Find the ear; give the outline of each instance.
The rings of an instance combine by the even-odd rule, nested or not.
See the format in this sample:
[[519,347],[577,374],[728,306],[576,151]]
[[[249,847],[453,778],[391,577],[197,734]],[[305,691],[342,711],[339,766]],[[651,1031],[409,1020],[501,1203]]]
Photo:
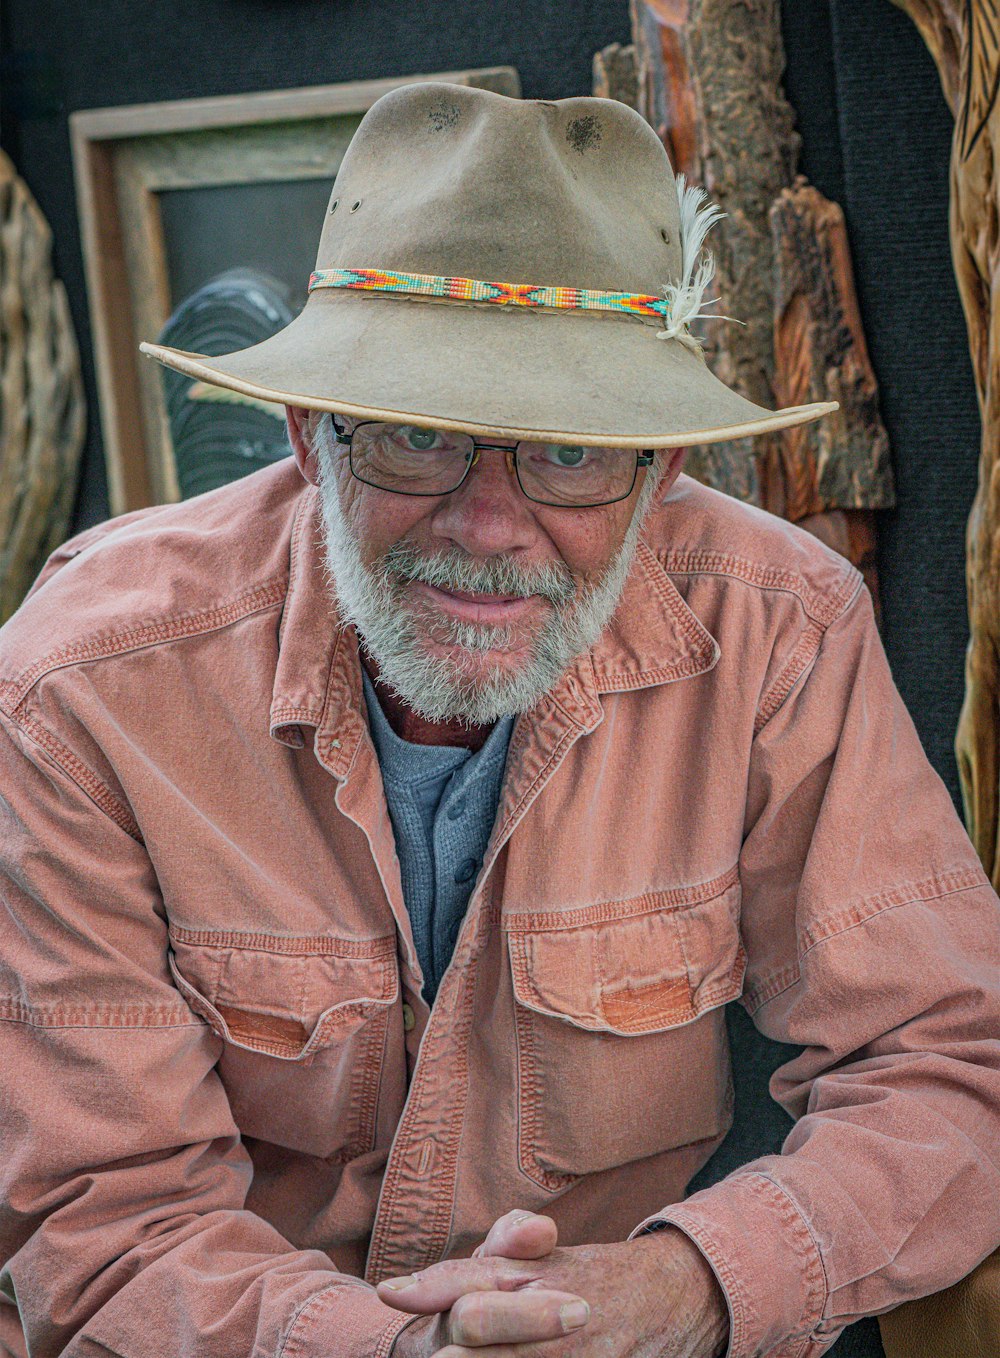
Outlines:
[[315,454],[308,444],[305,432],[306,420],[309,414],[308,409],[287,405],[285,409],[288,440],[300,471],[305,480],[313,485],[318,485],[318,473]]
[[660,455],[667,461],[667,468],[657,489],[656,498],[656,503],[661,506],[665,501],[683,467],[683,463],[688,449],[687,447],[660,450]]

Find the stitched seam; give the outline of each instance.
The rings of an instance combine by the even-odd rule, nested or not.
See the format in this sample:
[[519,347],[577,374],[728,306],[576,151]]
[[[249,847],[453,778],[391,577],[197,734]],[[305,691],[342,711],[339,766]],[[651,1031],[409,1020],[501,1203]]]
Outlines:
[[345,1160],[367,1154],[374,1148],[377,1101],[385,1070],[384,1065],[385,1040],[389,1022],[389,1009],[387,1005],[380,1015],[376,1015],[362,1031],[360,1047],[354,1067],[350,1105],[355,1115],[349,1126],[349,1143],[345,1148]]
[[[974,867],[952,871],[909,887],[899,887],[877,894],[849,912],[842,912],[816,925],[806,936],[811,940],[799,955],[799,960],[814,947],[853,928],[877,918],[885,911],[907,905],[925,903],[967,890],[990,885],[982,871]],[[801,980],[800,971],[797,963],[775,972],[744,992],[744,1006],[750,1015]]]
[[99,660],[175,639],[197,635],[220,629],[282,602],[286,593],[287,573],[282,573],[227,602],[194,612],[184,612],[138,624],[120,633],[101,635],[73,643],[38,660],[16,680],[0,681],[0,706],[4,706],[5,697],[10,703],[9,713],[11,717],[40,678],[55,669],[82,662]]
[[473,957],[469,963],[456,1007],[461,1005],[453,1031],[455,1047],[455,1076],[453,1086],[456,1091],[450,1116],[444,1128],[445,1138],[441,1158],[441,1171],[434,1218],[423,1260],[423,1267],[439,1261],[450,1234],[455,1198],[459,1150],[469,1090],[469,1038],[472,1026],[478,963]]
[[[306,530],[307,521],[311,522],[309,511],[313,508],[307,495],[303,493],[294,515],[289,547],[289,563],[285,602],[295,594],[301,570],[301,542]],[[287,610],[283,607],[278,629],[278,645],[280,650],[284,637]]]
[[[643,540],[638,551],[643,554],[644,573],[662,602],[667,608],[685,637],[702,654],[699,663],[703,663],[704,657],[713,653],[715,648],[712,644],[706,649],[706,638],[710,643],[714,640],[709,636],[703,625],[698,622],[671,582],[671,589],[667,588],[664,578],[665,570],[657,555]],[[651,562],[659,566],[659,572],[650,568]]]
[[[765,1171],[757,1170],[755,1174],[770,1184],[788,1203],[803,1226],[812,1246],[805,1273],[806,1282],[809,1288],[800,1322],[800,1329],[807,1337],[822,1318],[829,1293],[829,1281],[822,1253],[807,1217],[787,1188]],[[813,1301],[814,1293],[817,1299]]]
[[31,1027],[50,1028],[64,1027],[123,1028],[157,1028],[199,1026],[200,1020],[192,1019],[188,1006],[168,1005],[149,1007],[103,1003],[83,1005],[66,1004],[31,1006],[12,998],[2,998],[0,1002],[0,1021],[23,1023]]
[[717,551],[682,551],[668,550],[656,556],[670,574],[714,574],[736,579],[760,588],[791,593],[799,600],[806,614],[814,621],[827,624],[839,616],[863,583],[863,575],[845,559],[841,586],[832,593],[811,589],[802,575]]
[[698,659],[684,658],[668,667],[639,671],[633,674],[614,673],[605,675],[600,683],[614,683],[614,691],[624,691],[648,687],[652,684],[699,675],[705,672],[707,667],[704,658]]
[[[537,1073],[536,1044],[536,1031],[531,1012],[515,1003],[515,1026],[517,1063],[518,1147],[519,1168],[531,1181],[548,1190],[554,1192],[573,1182],[576,1176],[546,1170],[539,1161],[535,1152],[538,1139],[538,1112],[540,1100],[540,1086]],[[523,956],[510,949],[513,972],[522,983],[526,978]]]
[[277,725],[293,721],[307,721],[313,724],[318,724],[321,713],[315,706],[302,706],[282,705],[275,708],[271,715],[272,724]]
[[793,649],[791,655],[769,691],[763,697],[754,718],[753,734],[755,737],[783,703],[808,667],[814,662],[826,630],[819,624],[811,622],[803,632]]
[[[758,733],[779,708],[807,667],[817,656],[829,625],[843,616],[861,595],[864,580],[860,573],[852,568],[853,578],[849,575],[847,583],[853,586],[849,594],[846,588],[834,598],[838,601],[846,595],[846,600],[829,619],[814,619],[814,625],[805,629],[792,651],[791,655],[769,690],[760,701],[754,724],[754,736]],[[814,627],[821,624],[821,630],[817,633]]]
[[706,1234],[700,1220],[694,1219],[681,1207],[666,1210],[671,1214],[663,1218],[685,1230],[701,1247],[710,1260],[724,1287],[732,1312],[730,1347],[731,1353],[742,1353],[745,1348],[745,1341],[748,1325],[748,1305],[738,1280],[724,1254],[717,1251],[714,1239]]
[[500,828],[494,836],[495,840],[502,840],[507,836],[508,830],[514,828],[521,812],[538,788],[546,781],[553,766],[558,763],[567,747],[576,741],[580,729],[575,728],[566,731],[551,752],[549,758],[523,793],[515,807],[511,809]]
[[761,979],[758,984],[744,989],[743,996],[744,1007],[750,1016],[760,1007],[799,981],[800,973],[797,965],[792,965]]
[[314,956],[324,955],[366,960],[375,960],[394,955],[396,947],[395,936],[382,936],[372,939],[346,939],[327,935],[313,936],[281,936],[264,933],[190,928],[171,922],[169,929],[170,936],[183,943],[212,948],[236,948],[297,956]]
[[[337,1276],[335,1280],[321,1287],[319,1291],[302,1301],[293,1312],[287,1328],[279,1344],[277,1358],[292,1358],[295,1354],[303,1353],[302,1342],[306,1331],[317,1322],[315,1309],[332,1292],[338,1289],[345,1290],[354,1284]],[[293,1336],[293,1332],[301,1326],[303,1333]],[[413,1319],[408,1316],[404,1319]]]
[[144,844],[143,836],[128,806],[117,798],[103,782],[66,746],[36,719],[23,712],[19,718],[11,715],[10,719],[21,732],[35,742],[53,761],[110,819],[139,844]]
[[504,914],[501,920],[502,927],[508,931],[538,931],[582,926],[636,917],[650,913],[669,912],[711,900],[723,894],[739,882],[739,867],[736,863],[724,873],[715,878],[699,884],[647,893],[637,897],[599,903],[562,912],[512,912]]
[[967,868],[932,876],[916,884],[906,884],[877,893],[857,906],[818,922],[804,936],[808,941],[800,954],[800,958],[818,944],[866,922],[887,910],[910,904],[929,902],[946,896],[989,884],[981,869]]

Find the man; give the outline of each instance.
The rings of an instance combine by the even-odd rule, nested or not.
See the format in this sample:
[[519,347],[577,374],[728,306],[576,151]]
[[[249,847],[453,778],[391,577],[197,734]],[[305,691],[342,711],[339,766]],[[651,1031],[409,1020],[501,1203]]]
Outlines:
[[[527,103],[429,83],[386,95],[363,120],[338,175],[306,309],[280,334],[221,358],[151,349],[174,368],[286,406],[293,458],[191,502],[137,511],[86,532],[55,552],[0,640],[3,1120],[0,1140],[0,1336],[12,1354],[314,1358],[530,1358],[534,1355],[816,1358],[850,1320],[951,1284],[998,1246],[998,902],[894,689],[859,572],[805,533],[680,476],[684,445],[802,423],[831,406],[764,412],[712,377],[688,328],[712,273],[699,248],[713,215],[673,174],[655,134],[625,106],[593,99]],[[687,1182],[725,1138],[734,1114],[723,1006],[736,999],[767,1035],[802,1049],[777,1072],[772,1092],[798,1120],[782,1148],[682,1201]]]

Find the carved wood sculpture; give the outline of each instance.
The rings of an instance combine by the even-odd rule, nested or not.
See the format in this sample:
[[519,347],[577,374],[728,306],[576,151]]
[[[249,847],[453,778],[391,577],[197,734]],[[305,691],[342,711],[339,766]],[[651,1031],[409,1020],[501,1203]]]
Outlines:
[[966,658],[966,692],[955,741],[967,829],[994,887],[1000,887],[1000,853],[998,847],[1000,756],[1000,534],[1000,336],[994,304],[1000,297],[1000,177],[995,168],[1000,149],[1000,111],[997,99],[1000,76],[1000,4],[994,0],[894,0],[915,22],[937,65],[945,97],[956,120],[952,144],[950,231],[953,263],[967,323],[976,386],[983,423],[978,485],[967,529],[967,580],[970,635]]
[[51,233],[38,206],[6,156],[0,153],[0,624],[17,608],[47,557],[67,537],[85,431],[85,411],[79,359],[64,288],[51,271]]
[[[967,830],[994,888],[1000,887],[999,782],[1000,772],[1000,519],[1000,335],[993,301],[1000,299],[1000,178],[995,169],[1000,148],[1000,0],[893,0],[914,20],[937,66],[944,94],[955,119],[951,156],[950,234],[953,263],[966,319],[982,424],[978,485],[968,523],[966,569],[970,634],[966,657],[966,689],[955,744]],[[947,1291],[910,1303],[879,1319],[888,1358],[994,1358],[1000,1347],[1000,1249]]]
[[723,310],[746,323],[708,325],[703,330],[707,361],[721,379],[764,406],[834,398],[843,404],[837,418],[794,430],[690,449],[685,469],[706,483],[796,521],[848,556],[864,573],[877,603],[874,510],[894,505],[887,436],[878,415],[876,385],[862,333],[842,213],[794,173],[801,142],[781,86],[784,59],[777,0],[631,0],[634,48],[609,47],[595,58],[595,93],[618,98],[638,109],[658,132],[676,169],[704,187],[729,215],[714,227],[709,243],[718,265],[712,294],[726,299]]

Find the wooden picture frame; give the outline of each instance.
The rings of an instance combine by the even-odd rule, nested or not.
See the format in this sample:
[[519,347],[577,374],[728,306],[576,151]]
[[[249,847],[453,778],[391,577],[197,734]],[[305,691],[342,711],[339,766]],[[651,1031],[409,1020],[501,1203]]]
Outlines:
[[160,195],[170,190],[316,180],[332,183],[348,143],[367,109],[387,91],[417,81],[457,83],[520,97],[520,79],[513,66],[470,70],[76,112],[69,119],[112,516],[180,498],[158,364],[139,355],[138,342],[155,339],[173,310]]

